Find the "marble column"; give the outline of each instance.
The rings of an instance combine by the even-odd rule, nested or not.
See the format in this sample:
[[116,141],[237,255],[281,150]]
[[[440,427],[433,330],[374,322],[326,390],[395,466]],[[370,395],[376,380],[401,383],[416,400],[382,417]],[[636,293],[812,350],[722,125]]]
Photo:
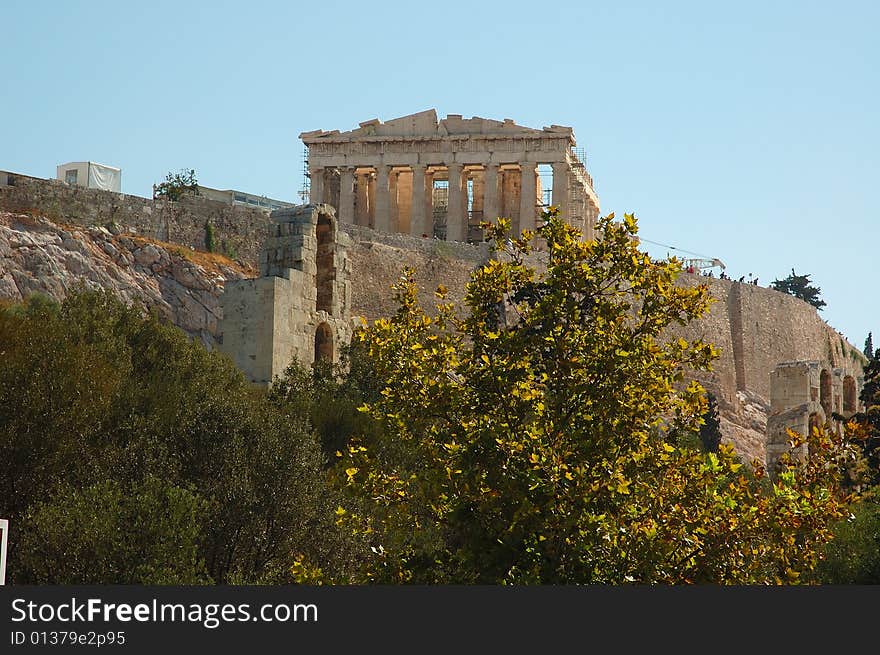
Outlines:
[[448,202],[446,222],[446,241],[466,241],[466,217],[463,211],[462,184],[462,164],[457,162],[447,163],[448,173]]
[[398,172],[390,168],[389,173],[389,232],[399,232],[399,213],[398,190]]
[[524,162],[520,163],[521,173],[520,209],[519,216],[519,231],[528,230],[534,230],[536,225],[537,184],[536,175],[536,165],[531,162]]
[[309,201],[312,204],[319,204],[324,202],[324,167],[315,167],[309,169],[310,184]]
[[387,233],[391,231],[391,210],[389,194],[389,177],[390,167],[384,164],[376,165],[375,198],[374,229],[378,231]]
[[434,172],[426,172],[425,177],[425,229],[424,233],[430,238],[434,237]]
[[570,219],[569,196],[569,165],[565,162],[556,162],[552,164],[553,176],[552,200],[551,204],[558,208],[561,217],[567,221]]
[[591,200],[587,200],[586,205],[587,211],[586,211],[584,235],[586,239],[590,240],[595,239],[596,234],[595,229],[596,222],[599,217],[599,209],[593,204]]
[[357,209],[356,224],[365,226],[369,225],[369,203],[368,199],[369,193],[369,173],[363,172],[357,173]]
[[344,167],[340,169],[340,183],[338,217],[339,223],[346,223],[350,224],[355,222],[354,209],[354,169],[351,167]]
[[484,173],[483,190],[483,219],[488,222],[495,223],[500,213],[498,199],[498,176],[499,168],[498,164],[490,163],[485,166]]
[[371,228],[375,229],[376,199],[376,174],[375,171],[368,174],[367,179],[368,211],[368,215],[366,225]]
[[411,166],[413,176],[412,187],[412,196],[410,224],[410,234],[417,237],[428,233],[426,218],[426,204],[425,200],[426,192],[426,166],[422,164],[416,164]]

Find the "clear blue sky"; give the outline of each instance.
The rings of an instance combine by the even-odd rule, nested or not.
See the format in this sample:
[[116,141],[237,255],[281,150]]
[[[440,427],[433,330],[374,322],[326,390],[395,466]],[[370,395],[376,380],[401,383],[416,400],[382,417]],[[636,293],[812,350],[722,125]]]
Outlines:
[[[723,259],[731,276],[757,275],[762,286],[795,270],[811,274],[828,305],[821,315],[861,349],[869,329],[880,339],[877,281],[878,211],[874,194],[880,180],[880,2],[586,2],[335,2],[130,2],[3,0],[1,12],[0,168],[50,178],[60,162],[90,160],[121,167],[124,192],[147,196],[168,171],[194,167],[200,183],[295,201],[302,184],[302,130],[351,129],[368,118],[388,119],[433,107],[439,112],[512,119],[525,126],[571,125],[586,156],[605,212],[635,212],[644,238]],[[652,254],[665,255],[666,248],[650,247]]]

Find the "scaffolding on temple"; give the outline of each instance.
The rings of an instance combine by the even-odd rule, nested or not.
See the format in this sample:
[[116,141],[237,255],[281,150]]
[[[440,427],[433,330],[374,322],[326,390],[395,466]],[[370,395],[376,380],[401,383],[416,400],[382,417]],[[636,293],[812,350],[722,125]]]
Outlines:
[[447,231],[448,193],[448,180],[442,180],[436,179],[433,184],[432,195],[432,220],[433,228],[432,232],[434,237],[441,240],[445,240]]
[[309,163],[309,147],[304,145],[302,158],[303,168],[303,179],[301,191],[299,193],[302,204],[308,204],[310,199],[310,186]]
[[582,183],[585,178],[592,184],[592,180],[586,170],[584,162],[585,158],[585,152],[583,148],[576,148],[572,147],[569,174],[569,194],[568,203],[569,221],[587,237],[586,222],[589,218],[587,208],[587,197]]

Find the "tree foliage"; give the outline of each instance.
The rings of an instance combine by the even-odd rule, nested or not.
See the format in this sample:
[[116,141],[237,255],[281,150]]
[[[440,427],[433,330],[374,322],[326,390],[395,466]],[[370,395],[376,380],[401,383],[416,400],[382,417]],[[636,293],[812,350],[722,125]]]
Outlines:
[[810,304],[821,311],[827,304],[820,297],[821,289],[810,284],[810,274],[797,275],[793,268],[791,274],[783,280],[774,280],[771,284],[771,288],[793,296],[802,300]]
[[154,194],[158,197],[163,197],[173,201],[177,201],[186,193],[190,193],[194,195],[200,195],[198,183],[194,169],[182,169],[177,173],[167,173],[165,180],[156,186]]
[[181,331],[101,293],[85,292],[72,295],[60,306],[40,300],[0,311],[0,467],[0,515],[11,519],[10,580],[17,583],[271,582],[285,577],[291,562],[304,553],[322,561],[328,572],[344,560],[346,549],[332,520],[333,501],[321,472],[323,457],[304,420],[256,393],[226,357],[189,341]]
[[[61,304],[40,296],[0,310],[0,514],[12,519],[9,576],[12,583],[269,583],[284,582],[563,583],[795,582],[872,576],[871,544],[839,520],[852,512],[859,526],[873,526],[877,515],[849,505],[842,472],[853,470],[858,453],[835,433],[789,434],[793,448],[807,441],[809,456],[802,460],[784,455],[771,477],[757,464],[749,470],[724,443],[715,448],[712,401],[688,373],[709,368],[716,353],[710,344],[672,337],[672,329],[702,315],[710,304],[707,286],[677,281],[681,265],[675,260],[656,262],[637,249],[635,218],[600,220],[600,239],[586,242],[551,211],[540,230],[509,239],[505,220],[488,230],[496,256],[472,273],[464,307],[453,307],[439,288],[434,312],[423,309],[410,273],[396,285],[397,313],[360,331],[347,360],[339,367],[291,368],[267,393],[253,389],[227,358],[189,341],[180,331],[98,292],[76,292]],[[878,406],[878,372],[869,367],[866,406]],[[697,434],[706,429],[705,442],[669,439],[670,433]],[[839,550],[822,549],[834,533],[839,537]]]
[[869,360],[864,370],[864,384],[860,397],[865,409],[853,416],[848,428],[855,436],[862,453],[861,468],[857,470],[861,482],[865,482],[859,501],[852,506],[849,515],[833,526],[834,539],[825,547],[822,559],[814,575],[817,582],[829,584],[880,584],[880,360],[873,351],[872,334],[868,333],[865,346],[865,353]]
[[[809,434],[811,456],[804,463],[785,456],[772,483],[760,466],[749,476],[727,445],[709,453],[672,445],[656,434],[661,425],[695,429],[707,407],[702,387],[684,382],[686,369],[707,369],[716,353],[710,344],[665,337],[669,325],[684,324],[705,312],[710,302],[706,286],[677,285],[678,261],[654,262],[636,247],[634,217],[615,223],[612,215],[599,220],[600,239],[588,242],[551,212],[540,229],[510,240],[505,219],[489,231],[497,256],[475,271],[467,288],[466,311],[459,313],[441,297],[435,316],[422,310],[411,275],[405,273],[396,289],[397,313],[359,332],[374,365],[381,396],[365,408],[385,429],[346,447],[335,471],[349,499],[337,509],[338,521],[370,545],[373,557],[362,574],[366,580],[426,583],[794,582],[816,565],[817,547],[829,537],[829,524],[843,513],[845,498],[838,492],[839,462],[854,455],[831,434]],[[546,242],[544,261],[535,268],[531,243],[536,237]]]
[[722,435],[720,427],[720,419],[717,400],[714,394],[707,392],[707,408],[703,418],[703,423],[699,429],[699,435],[703,448],[708,452],[718,452],[721,442]]
[[292,362],[280,378],[276,379],[269,392],[269,398],[291,414],[304,417],[308,420],[310,429],[314,431],[325,454],[333,460],[337,451],[344,450],[355,436],[374,438],[381,425],[371,417],[358,409],[365,403],[378,399],[380,390],[377,386],[374,369],[361,344],[355,342],[343,348],[339,364],[334,364],[321,360],[308,369],[296,361]]
[[880,584],[880,503],[875,490],[853,506],[849,515],[834,524],[832,530],[834,537],[824,548],[823,555],[812,577],[815,582],[823,584]]
[[49,584],[61,581],[67,584],[90,584],[97,580],[117,584],[204,584],[210,581],[199,547],[206,506],[195,493],[151,477],[130,485],[124,485],[114,479],[97,482],[85,488],[60,484],[55,498],[38,501],[28,509],[23,529],[18,532],[21,540],[15,550],[14,569],[33,584]]
[[864,370],[864,384],[860,395],[860,399],[865,410],[852,417],[864,427],[864,436],[861,442],[863,453],[870,468],[873,485],[880,485],[880,358],[875,357],[870,359]]

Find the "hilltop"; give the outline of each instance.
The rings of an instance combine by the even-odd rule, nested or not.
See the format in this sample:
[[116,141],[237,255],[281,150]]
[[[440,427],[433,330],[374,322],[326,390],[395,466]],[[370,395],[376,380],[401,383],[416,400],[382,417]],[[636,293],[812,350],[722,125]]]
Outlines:
[[[7,186],[0,185],[0,297],[12,302],[37,291],[59,299],[78,283],[108,289],[126,301],[157,311],[191,336],[213,348],[220,314],[219,297],[227,280],[256,277],[260,246],[271,223],[267,213],[194,197],[173,203],[68,186],[59,182],[6,174]],[[815,308],[791,296],[766,288],[734,281],[682,274],[681,284],[707,283],[715,300],[707,316],[670,336],[699,337],[716,345],[722,353],[710,373],[696,376],[719,400],[722,434],[748,460],[766,457],[767,418],[772,406],[771,372],[782,362],[814,361],[842,382],[844,376],[854,377],[861,389],[864,356],[821,318]],[[449,289],[449,301],[460,301],[470,272],[489,256],[485,245],[474,245],[377,232],[363,226],[339,225],[349,238],[351,313],[371,320],[394,311],[390,288],[406,265],[414,270],[416,280],[425,294],[430,294],[440,283]],[[241,258],[237,260],[200,250],[204,243],[204,225],[213,223],[217,241],[236,245]],[[843,411],[842,391],[839,384],[829,394],[828,407],[836,411]]]

